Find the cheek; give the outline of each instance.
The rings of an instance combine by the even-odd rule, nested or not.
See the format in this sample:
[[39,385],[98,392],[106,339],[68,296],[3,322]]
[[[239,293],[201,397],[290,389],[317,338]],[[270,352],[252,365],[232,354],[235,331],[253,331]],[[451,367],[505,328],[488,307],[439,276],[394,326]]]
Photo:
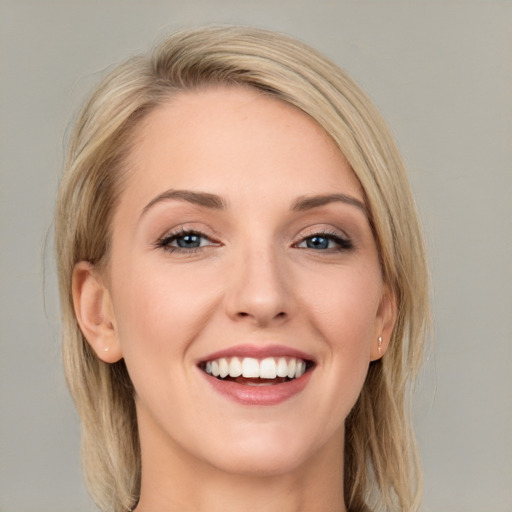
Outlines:
[[330,393],[325,394],[334,397],[333,411],[337,409],[339,418],[345,418],[356,401],[366,378],[371,357],[371,348],[375,340],[377,325],[377,313],[383,288],[380,282],[380,274],[369,272],[344,275],[342,281],[332,289],[331,293],[318,296],[319,307],[315,322],[328,347],[330,357],[325,361],[325,369],[329,377]]
[[318,329],[323,332],[325,338],[331,344],[333,349],[357,351],[369,349],[369,345],[373,339],[376,325],[377,313],[383,289],[380,274],[372,268],[357,270],[341,268],[339,272],[322,275],[317,273],[315,281],[304,279],[303,284],[304,310],[310,312]]
[[204,298],[193,291],[197,288],[197,284],[179,275],[164,271],[156,265],[141,266],[135,271],[123,273],[130,279],[118,279],[115,299],[118,336],[127,369],[135,388],[139,403],[151,404],[150,409],[165,418],[167,404],[175,403],[178,397],[185,394],[185,381],[183,372],[187,372],[188,366],[183,363],[187,355],[188,347],[192,345],[201,325],[201,311],[205,311]]
[[378,308],[383,287],[378,269],[370,268],[357,271],[352,267],[340,267],[334,272],[332,268],[323,273],[322,269],[318,269],[313,280],[297,276],[297,290],[302,302],[298,304],[302,328],[321,345],[319,364],[312,378],[323,391],[315,396],[312,417],[325,418],[320,426],[312,421],[311,426],[319,440],[324,440],[341,427],[357,399],[363,386],[368,371],[370,360],[370,350],[373,342]]
[[124,272],[130,279],[118,278],[117,294],[115,298],[118,333],[125,357],[129,357],[131,353],[138,354],[143,350],[145,359],[150,358],[160,362],[163,358],[176,361],[178,356],[183,357],[184,350],[201,329],[205,317],[215,301],[214,282],[206,287],[200,275],[173,271],[154,264],[148,265],[139,265],[137,270]]

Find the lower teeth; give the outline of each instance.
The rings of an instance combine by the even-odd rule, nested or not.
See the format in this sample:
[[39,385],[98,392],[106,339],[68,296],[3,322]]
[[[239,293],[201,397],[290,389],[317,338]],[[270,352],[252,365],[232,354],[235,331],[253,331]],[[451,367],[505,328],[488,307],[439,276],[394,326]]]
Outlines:
[[224,378],[216,377],[220,380],[234,382],[242,385],[253,386],[264,386],[280,384],[286,382],[293,380],[287,377],[278,377],[274,379],[253,378],[235,377],[237,378],[229,377]]

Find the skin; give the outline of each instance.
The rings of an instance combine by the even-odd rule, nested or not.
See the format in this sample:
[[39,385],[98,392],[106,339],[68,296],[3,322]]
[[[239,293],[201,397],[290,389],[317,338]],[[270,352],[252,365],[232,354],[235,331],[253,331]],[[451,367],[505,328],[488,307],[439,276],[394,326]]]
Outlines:
[[[100,358],[109,363],[124,358],[135,388],[142,454],[142,489],[137,512],[206,511],[343,511],[343,451],[345,418],[359,395],[371,360],[385,352],[396,315],[393,297],[382,279],[376,246],[366,214],[355,202],[365,203],[362,188],[341,152],[315,122],[297,109],[248,88],[220,87],[180,93],[150,114],[138,129],[137,139],[129,159],[126,181],[112,224],[112,242],[108,271],[102,274],[85,261],[76,265],[73,287],[76,312],[84,334]],[[240,404],[214,391],[197,365],[208,354],[244,343],[265,347],[276,343],[308,353],[316,364],[308,384],[300,393],[276,405],[257,406]],[[218,195],[226,207],[219,209],[195,204],[183,198],[155,199],[168,190],[184,190]],[[356,201],[336,201],[300,210],[291,207],[304,196],[342,194]],[[201,234],[199,249],[179,249],[171,235],[187,229]],[[326,248],[311,248],[312,236],[321,236]],[[377,343],[379,336],[384,337],[380,354]],[[351,242],[339,245],[337,237]]]

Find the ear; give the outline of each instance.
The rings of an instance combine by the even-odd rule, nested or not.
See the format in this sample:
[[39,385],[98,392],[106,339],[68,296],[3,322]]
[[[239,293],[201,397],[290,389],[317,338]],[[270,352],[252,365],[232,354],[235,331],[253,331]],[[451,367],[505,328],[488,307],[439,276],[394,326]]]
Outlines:
[[93,265],[88,262],[82,261],[75,265],[72,277],[72,291],[75,314],[82,333],[100,360],[109,363],[118,362],[122,357],[122,353],[118,338],[113,307],[110,294]]
[[397,306],[395,294],[391,287],[386,284],[377,313],[375,325],[374,341],[372,343],[370,355],[370,360],[373,361],[380,359],[388,349],[391,337],[397,316]]

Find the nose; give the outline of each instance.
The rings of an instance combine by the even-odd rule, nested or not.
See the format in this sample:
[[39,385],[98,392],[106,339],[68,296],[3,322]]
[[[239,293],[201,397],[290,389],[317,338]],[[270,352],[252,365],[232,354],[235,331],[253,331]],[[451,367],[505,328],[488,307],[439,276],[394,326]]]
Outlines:
[[289,277],[289,271],[282,257],[270,248],[266,250],[250,251],[239,256],[230,273],[228,290],[226,296],[226,311],[231,320],[248,322],[258,327],[263,327],[275,325],[285,322],[293,315],[294,305],[294,298]]

